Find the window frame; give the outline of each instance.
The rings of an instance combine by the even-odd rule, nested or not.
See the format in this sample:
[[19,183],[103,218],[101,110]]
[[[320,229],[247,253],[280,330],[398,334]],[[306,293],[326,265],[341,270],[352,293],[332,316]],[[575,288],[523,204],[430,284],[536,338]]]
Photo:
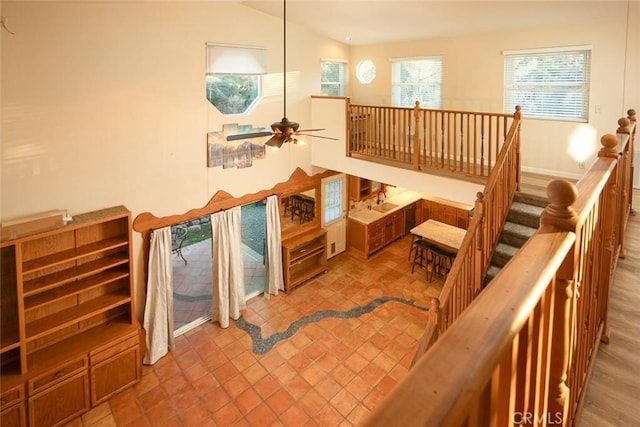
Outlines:
[[[332,59],[321,59],[321,73],[320,78],[321,94],[329,96],[344,96],[346,91],[347,62],[346,60]],[[338,82],[328,81],[324,81],[323,70],[323,66],[326,64],[338,64],[339,69],[338,78]],[[332,85],[338,87],[338,95],[326,93],[324,92],[325,85]]]
[[[266,74],[266,48],[255,46],[239,45],[216,43],[206,43],[205,97],[213,107],[226,116],[248,115],[263,97],[263,81],[262,76]],[[245,101],[243,111],[226,111],[220,104],[216,105],[211,94],[211,87],[217,87],[215,83],[211,82],[212,78],[217,78],[226,83],[222,89],[227,94],[221,98],[228,100],[248,87],[255,88],[256,94],[247,105],[248,98],[238,98]],[[230,81],[236,86],[235,90],[229,88]],[[248,80],[251,80],[250,85],[246,85]]]
[[[521,106],[523,116],[530,119],[535,119],[587,123],[589,119],[591,63],[592,45],[581,45],[577,46],[557,47],[507,51],[503,52],[504,87],[503,92],[503,111],[512,113],[517,105]],[[556,58],[552,64],[561,62],[563,66],[559,67],[565,75],[565,79],[559,79],[558,70],[549,65],[549,60]],[[535,81],[545,75],[551,76],[546,80]],[[582,68],[578,69],[576,64],[582,61]],[[518,72],[523,73],[518,83]],[[562,105],[569,105],[573,108],[567,109]],[[537,62],[541,62],[540,66],[535,67]],[[525,70],[525,65],[529,67],[529,71]],[[538,106],[534,107],[536,100]]]
[[[390,60],[391,64],[391,101],[393,106],[398,107],[414,107],[416,101],[420,101],[420,107],[430,109],[438,109],[442,108],[442,90],[443,68],[443,56],[426,56],[423,57],[394,58]],[[437,67],[436,72],[438,73],[435,81],[431,80],[420,82],[401,82],[402,71],[401,68],[403,64],[418,62],[425,62]],[[405,106],[402,101],[402,92],[404,87],[418,87],[423,94],[431,93],[429,89],[435,88],[436,96],[437,100],[434,102],[424,98],[417,97],[411,101],[409,106],[409,100]]]

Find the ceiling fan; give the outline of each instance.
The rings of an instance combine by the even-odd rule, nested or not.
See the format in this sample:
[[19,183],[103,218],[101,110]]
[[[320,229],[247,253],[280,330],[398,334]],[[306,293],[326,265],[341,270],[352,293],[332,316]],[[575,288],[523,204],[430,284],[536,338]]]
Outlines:
[[299,123],[288,120],[286,116],[286,56],[287,52],[286,47],[286,0],[283,0],[283,26],[284,30],[283,45],[284,68],[283,73],[283,118],[278,122],[271,123],[271,131],[266,130],[257,132],[231,135],[226,136],[226,141],[234,141],[262,137],[271,136],[266,145],[278,148],[284,143],[290,142],[295,144],[299,140],[295,137],[300,135],[311,136],[319,138],[334,140],[339,140],[336,138],[307,134],[303,132],[321,131],[326,129],[311,129],[299,130]]

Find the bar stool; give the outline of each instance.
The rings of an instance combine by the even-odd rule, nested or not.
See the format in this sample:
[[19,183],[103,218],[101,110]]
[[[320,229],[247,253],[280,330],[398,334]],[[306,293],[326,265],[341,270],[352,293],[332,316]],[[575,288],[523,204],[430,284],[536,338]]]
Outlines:
[[430,245],[421,239],[413,241],[413,244],[415,253],[411,271],[413,274],[416,264],[421,268],[426,268],[429,262]]
[[445,280],[451,268],[455,255],[454,254],[436,246],[431,246],[430,251],[432,255],[431,260],[431,271],[429,271],[429,265],[427,265],[427,280],[432,283],[433,280],[433,273],[437,274],[442,275]]
[[414,251],[415,249],[416,251],[416,244],[417,242],[422,240],[422,237],[414,234],[412,234],[412,240],[410,246],[409,254],[408,257],[408,261],[411,261],[412,255]]
[[302,220],[302,197],[301,199],[298,195],[294,195],[292,196],[291,197],[291,210],[290,208],[291,216],[291,220],[294,221],[296,216],[301,220]]

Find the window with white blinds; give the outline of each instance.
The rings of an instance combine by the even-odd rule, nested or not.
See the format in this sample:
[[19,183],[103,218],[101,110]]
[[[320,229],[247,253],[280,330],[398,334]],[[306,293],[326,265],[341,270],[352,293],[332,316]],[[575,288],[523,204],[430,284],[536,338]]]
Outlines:
[[344,96],[345,75],[346,63],[341,61],[329,60],[322,60],[321,65],[321,92],[323,95],[334,96]]
[[416,101],[420,101],[420,108],[440,109],[442,104],[442,57],[431,57],[427,58],[416,58],[392,59],[392,105],[402,107],[413,107]]
[[522,107],[522,112],[525,117],[530,117],[584,122],[588,122],[590,60],[591,46],[581,46],[579,47],[543,49],[504,52],[504,112],[512,113],[518,105]]

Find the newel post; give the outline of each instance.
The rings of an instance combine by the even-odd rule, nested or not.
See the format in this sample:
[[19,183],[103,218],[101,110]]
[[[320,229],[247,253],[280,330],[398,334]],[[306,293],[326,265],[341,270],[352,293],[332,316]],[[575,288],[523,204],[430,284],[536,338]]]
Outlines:
[[431,346],[437,340],[440,333],[442,320],[442,313],[440,307],[440,300],[437,298],[432,298],[427,317],[428,319],[425,331],[419,343],[413,359],[411,363],[412,368],[418,360],[424,355]]
[[[518,125],[516,136],[516,145],[515,149],[516,155],[516,191],[520,192],[520,180],[521,178],[520,174],[521,168],[521,154],[520,150],[521,144],[520,140],[521,134],[520,129],[520,125]],[[521,106],[517,105],[515,108],[514,116],[514,121],[520,121],[521,123],[522,115],[521,110]]]
[[[602,255],[600,259],[601,264],[600,269],[600,278],[599,282],[600,286],[600,320],[604,322],[604,326],[601,341],[606,343],[609,341],[608,312],[608,305],[615,264],[615,258],[619,242],[619,223],[624,220],[624,214],[620,212],[619,205],[620,196],[618,165],[615,172],[610,177],[605,188],[602,243],[603,249]],[[619,155],[617,147],[618,143],[617,137],[611,134],[607,134],[601,137],[601,148],[598,153],[598,158],[606,158],[617,159]]]
[[352,118],[351,107],[351,98],[347,97],[345,101],[345,106],[346,112],[345,110],[346,118],[345,116],[346,130],[346,144],[345,148],[347,157],[352,157],[352,149],[353,145],[352,136],[354,133],[352,128],[354,125]]
[[[572,343],[572,328],[576,294],[575,271],[577,267],[574,261],[576,244],[567,255],[557,272],[553,287],[553,312],[551,322],[552,337],[550,351],[548,410],[548,419],[557,420],[562,420],[561,426],[568,425],[570,416],[568,412],[569,404],[569,389],[567,385],[568,368]],[[576,232],[578,217],[576,211],[570,206],[577,200],[578,192],[575,185],[565,180],[553,180],[547,187],[546,192],[550,203],[545,209],[540,218],[540,232]]]
[[419,128],[420,106],[420,102],[416,101],[413,111],[414,121],[413,151],[413,157],[412,168],[416,171],[420,169],[420,150],[421,140],[419,136]]

